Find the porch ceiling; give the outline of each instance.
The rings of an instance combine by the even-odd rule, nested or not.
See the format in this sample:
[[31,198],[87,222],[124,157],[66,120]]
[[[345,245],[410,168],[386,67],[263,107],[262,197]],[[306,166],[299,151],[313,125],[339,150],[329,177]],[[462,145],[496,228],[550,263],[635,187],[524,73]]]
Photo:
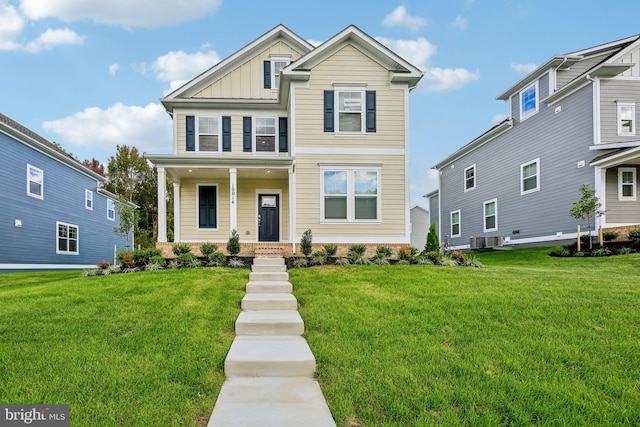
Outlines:
[[[229,178],[229,169],[225,168],[192,168],[188,169],[182,168],[166,168],[167,172],[175,179],[179,180],[186,179],[225,179]],[[288,179],[288,170],[284,169],[256,168],[237,168],[237,179]]]

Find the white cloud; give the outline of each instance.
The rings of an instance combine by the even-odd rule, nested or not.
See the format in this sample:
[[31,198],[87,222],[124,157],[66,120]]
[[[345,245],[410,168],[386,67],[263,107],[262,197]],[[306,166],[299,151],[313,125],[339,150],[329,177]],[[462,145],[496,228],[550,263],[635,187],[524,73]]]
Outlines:
[[109,72],[112,77],[114,77],[120,69],[120,65],[118,63],[114,63],[109,65]]
[[313,46],[316,47],[325,42],[321,41],[320,41],[312,39],[307,39],[306,41]]
[[178,88],[185,83],[196,76],[217,64],[220,60],[216,52],[212,50],[205,52],[198,52],[191,54],[186,53],[181,51],[172,51],[158,58],[148,66],[142,66],[144,70],[148,69],[154,72],[157,78],[162,81],[168,81],[170,85],[169,89],[165,91],[165,95]]
[[429,42],[424,37],[420,37],[416,40],[395,40],[382,37],[375,37],[379,42],[388,47],[393,51],[420,69],[426,69],[429,61],[437,52],[437,47]]
[[23,18],[15,8],[15,7],[0,0],[0,50],[17,50],[21,47],[15,40],[23,30],[25,26],[25,22]]
[[461,30],[465,30],[468,27],[469,21],[461,16],[458,16],[448,25],[452,28],[456,28]]
[[[429,168],[430,169],[421,169],[420,173],[418,173],[418,179],[411,179],[410,189],[412,193],[417,193],[422,196],[438,188],[439,178],[439,173],[437,170]],[[422,199],[419,204],[420,204],[428,209],[428,203],[427,199]]]
[[505,114],[495,114],[491,119],[491,124],[494,125],[498,124],[505,120],[508,116]]
[[25,45],[24,50],[31,53],[36,53],[45,50],[51,50],[53,47],[63,45],[83,45],[85,37],[79,35],[73,31],[67,28],[60,30],[61,29],[55,30],[49,29],[47,30],[37,38]]
[[406,7],[404,5],[400,5],[393,10],[390,14],[386,15],[382,23],[385,26],[402,26],[408,28],[412,32],[418,32],[421,27],[425,26],[428,22],[424,18],[413,16],[408,14]]
[[518,73],[523,74],[527,74],[531,72],[537,68],[537,65],[533,63],[523,64],[512,62],[511,64],[511,68]]
[[150,28],[172,25],[202,17],[215,11],[223,0],[192,0],[186,1],[164,0],[59,0],[21,0],[20,8],[27,17],[34,20],[46,18],[57,18],[66,22],[89,20],[103,24],[121,26],[127,28],[139,27]]
[[172,141],[172,123],[163,106],[159,104],[151,103],[145,107],[135,106],[128,106],[118,103],[106,109],[95,107],[88,108],[72,115],[53,121],[44,122],[42,126],[47,131],[61,135],[64,140],[70,144],[80,148],[93,148],[115,152],[116,146],[124,144],[137,147],[141,152],[158,152],[165,151],[171,147]]

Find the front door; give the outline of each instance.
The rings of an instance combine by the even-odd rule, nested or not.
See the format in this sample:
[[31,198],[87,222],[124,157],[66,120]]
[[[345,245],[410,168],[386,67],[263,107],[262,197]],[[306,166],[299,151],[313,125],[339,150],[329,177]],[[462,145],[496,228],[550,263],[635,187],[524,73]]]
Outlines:
[[260,194],[258,198],[258,219],[259,241],[264,242],[279,242],[279,195],[269,194]]

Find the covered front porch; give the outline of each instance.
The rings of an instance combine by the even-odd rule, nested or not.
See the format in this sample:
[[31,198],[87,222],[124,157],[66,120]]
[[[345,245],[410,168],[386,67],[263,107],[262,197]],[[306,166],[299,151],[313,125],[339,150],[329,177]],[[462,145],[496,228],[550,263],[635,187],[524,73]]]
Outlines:
[[[295,163],[293,158],[276,156],[224,158],[211,156],[153,155],[148,157],[157,166],[158,180],[158,247],[165,249],[178,242],[192,244],[197,254],[200,243],[215,242],[223,252],[233,229],[239,233],[242,249],[241,256],[254,256],[256,251],[268,252],[270,247],[281,256],[288,246],[292,252],[294,223]],[[173,187],[173,207],[167,212],[168,201],[167,178]],[[168,241],[167,226],[172,217],[173,225],[173,242]]]

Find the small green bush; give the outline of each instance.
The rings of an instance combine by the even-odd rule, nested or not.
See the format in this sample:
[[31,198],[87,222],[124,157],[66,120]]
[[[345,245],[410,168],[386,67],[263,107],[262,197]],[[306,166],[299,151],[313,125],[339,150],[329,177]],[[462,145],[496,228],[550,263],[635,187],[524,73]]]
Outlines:
[[453,251],[450,256],[457,264],[461,265],[465,265],[468,259],[468,257],[465,253],[457,251]]
[[190,245],[186,244],[175,244],[172,246],[172,250],[175,255],[179,257],[180,255],[190,253],[191,249]]
[[455,259],[448,257],[444,257],[440,260],[439,264],[443,266],[457,266],[459,265],[457,261]]
[[577,258],[584,257],[586,256],[586,253],[583,251],[577,251],[573,253],[573,257],[579,257]]
[[218,245],[214,243],[205,243],[200,246],[200,250],[203,256],[207,257],[218,250]]
[[350,262],[348,258],[344,257],[340,257],[335,260],[335,264],[339,266],[345,266],[350,264]]
[[328,257],[328,253],[324,250],[314,252],[311,256],[311,264],[314,265],[322,265],[326,264]]
[[324,249],[330,258],[336,255],[338,248],[338,246],[334,244],[326,244],[328,245],[324,245]]
[[228,265],[229,267],[234,268],[243,268],[244,266],[244,262],[240,259],[236,258],[232,258],[234,259],[229,260]]
[[430,261],[434,264],[438,264],[442,261],[442,257],[439,251],[432,251],[424,254],[424,257]]
[[131,268],[135,265],[135,261],[133,252],[129,250],[120,251],[117,255],[118,260],[120,260],[122,265],[126,268]]
[[293,261],[292,266],[295,268],[304,268],[308,266],[308,262],[306,258],[297,258]]
[[240,252],[241,248],[239,238],[239,236],[236,230],[234,229],[228,241],[226,248],[229,253],[231,256],[235,256]]
[[604,241],[609,242],[610,242],[616,239],[620,236],[620,233],[616,231],[606,231],[602,233]]
[[634,245],[639,245],[640,243],[640,229],[635,229],[628,232],[628,239],[633,242]]
[[156,256],[152,256],[149,260],[149,264],[153,263],[156,264],[160,265],[161,267],[165,267],[166,265],[166,259],[161,255],[154,255]]
[[158,263],[154,262],[150,262],[146,265],[145,270],[146,271],[151,271],[162,270],[163,268],[163,266]]
[[567,257],[571,256],[571,254],[570,250],[563,246],[557,246],[552,248],[549,254],[550,256],[559,257]]
[[219,266],[224,266],[226,262],[226,257],[223,252],[218,251],[216,251],[208,255],[208,257],[209,265],[214,266],[221,267]]
[[464,265],[470,267],[480,268],[484,268],[484,264],[474,255],[468,257]]
[[630,248],[626,247],[623,247],[619,249],[618,252],[619,255],[626,255],[631,253],[634,251]]
[[389,258],[392,256],[393,252],[391,248],[383,246],[377,246],[376,251],[376,256],[380,257]]
[[355,244],[350,246],[348,251],[349,253],[353,253],[359,256],[363,256],[365,254],[366,250],[366,245],[362,244]]
[[580,236],[580,239],[583,244],[587,244],[592,240],[592,236],[588,234],[585,234]]
[[609,248],[605,247],[601,247],[597,249],[592,251],[591,255],[597,257],[607,256],[611,255],[611,252]]
[[172,269],[176,269],[180,267],[180,265],[177,259],[174,259],[168,262],[167,268]]
[[398,252],[398,260],[402,261],[405,260],[409,262],[409,263],[414,260],[414,258],[418,253],[419,252],[417,248],[413,247],[402,247]]
[[178,261],[180,265],[180,266],[190,268],[196,267],[200,265],[195,254],[194,254],[190,252],[186,253],[181,253],[178,257]]
[[424,250],[426,252],[440,251],[440,245],[438,236],[436,230],[436,226],[434,222],[432,222],[429,228]]
[[388,265],[389,263],[389,261],[387,257],[376,255],[371,260],[370,259],[371,263],[378,265]]
[[307,258],[312,252],[312,233],[311,229],[307,229],[303,234],[301,239],[300,246],[301,251]]
[[134,261],[135,259],[136,264],[148,264],[153,256],[158,256],[162,254],[162,250],[158,248],[149,247],[151,248],[144,248],[133,251]]

